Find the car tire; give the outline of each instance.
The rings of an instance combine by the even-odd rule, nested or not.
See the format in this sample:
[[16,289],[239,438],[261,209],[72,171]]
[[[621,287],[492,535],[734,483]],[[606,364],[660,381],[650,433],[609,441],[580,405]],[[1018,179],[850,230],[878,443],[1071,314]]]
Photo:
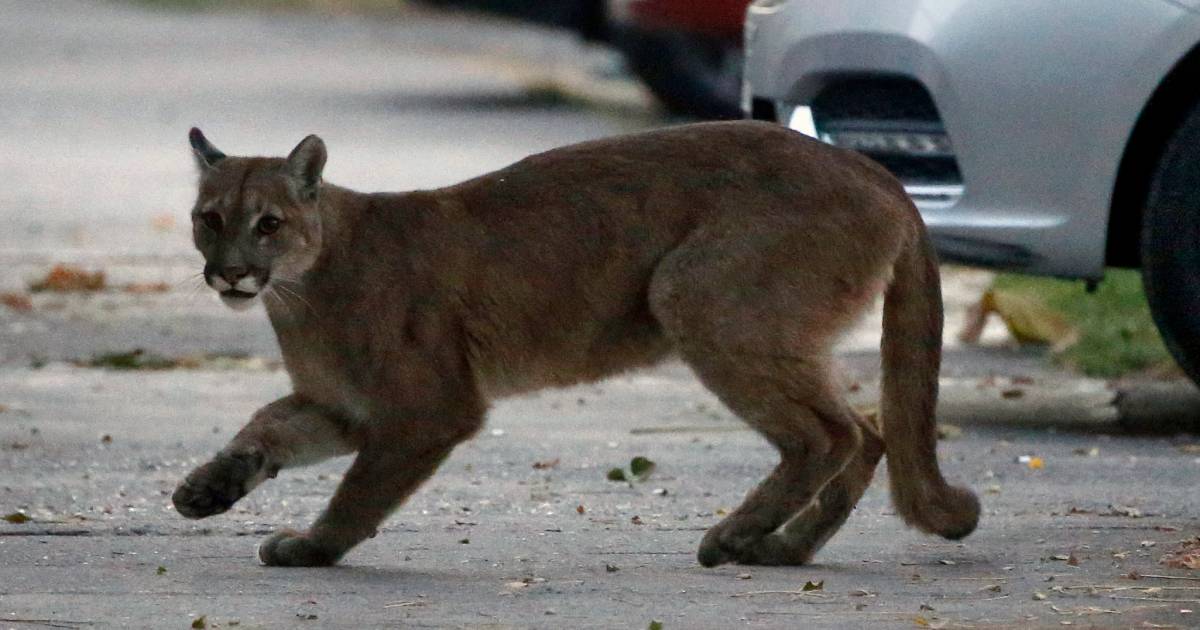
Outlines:
[[740,92],[742,50],[737,43],[697,34],[675,31],[620,28],[612,36],[613,43],[621,52],[632,71],[671,113],[707,119],[741,119]]
[[1170,353],[1193,381],[1200,385],[1200,106],[1190,113],[1168,141],[1156,168],[1144,209],[1141,244],[1143,283],[1153,318]]

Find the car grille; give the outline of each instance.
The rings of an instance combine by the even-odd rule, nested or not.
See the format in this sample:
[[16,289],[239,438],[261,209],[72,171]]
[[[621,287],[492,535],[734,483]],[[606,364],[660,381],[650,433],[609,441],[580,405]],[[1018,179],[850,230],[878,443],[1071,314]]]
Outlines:
[[952,145],[933,101],[923,86],[912,80],[888,77],[874,77],[843,80],[826,86],[811,102],[812,126],[818,138],[835,145],[859,151],[881,163],[903,182],[916,201],[934,204],[952,204],[961,196],[963,183]]

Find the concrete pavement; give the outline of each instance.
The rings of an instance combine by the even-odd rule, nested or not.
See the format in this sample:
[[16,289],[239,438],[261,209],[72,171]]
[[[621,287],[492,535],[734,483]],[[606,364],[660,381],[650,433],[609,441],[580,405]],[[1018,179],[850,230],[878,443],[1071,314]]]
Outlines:
[[[188,627],[201,617],[209,627],[644,627],[658,619],[666,628],[793,627],[1088,627],[1197,626],[1200,592],[1196,572],[1157,565],[1164,553],[1200,532],[1196,437],[1133,437],[1120,431],[1108,385],[1054,371],[1036,353],[1004,347],[1002,329],[990,328],[984,349],[948,345],[941,420],[958,428],[941,446],[944,468],[980,493],[986,510],[980,531],[960,544],[937,541],[904,529],[890,509],[882,473],[846,526],[810,568],[699,567],[693,556],[700,538],[774,463],[773,454],[677,364],[592,385],[504,401],[479,436],[461,448],[381,532],[332,569],[278,570],[259,566],[253,553],[258,540],[278,527],[305,527],[324,505],[348,461],[285,472],[222,516],[199,522],[183,520],[170,508],[169,493],[181,476],[227,441],[253,410],[288,390],[262,311],[231,314],[197,283],[186,218],[195,182],[184,136],[197,123],[228,152],[284,152],[308,132],[320,132],[330,146],[329,179],[366,190],[444,185],[556,145],[663,123],[652,111],[556,105],[527,95],[530,80],[608,59],[560,34],[417,14],[398,20],[151,12],[116,3],[0,1],[0,216],[0,291],[20,291],[59,261],[107,272],[112,290],[87,294],[36,294],[29,312],[0,307],[0,515],[23,514],[28,522],[0,522],[0,627]],[[137,349],[175,358],[214,353],[249,354],[251,361],[200,361],[198,370],[118,371],[77,367],[100,354]],[[873,316],[843,343],[848,379],[859,405],[873,405],[878,324]],[[950,332],[988,277],[976,271],[946,270]],[[605,473],[638,455],[658,463],[646,481],[611,483]],[[131,282],[166,282],[166,293],[128,293],[118,287]],[[1127,579],[1130,572],[1178,577]]]

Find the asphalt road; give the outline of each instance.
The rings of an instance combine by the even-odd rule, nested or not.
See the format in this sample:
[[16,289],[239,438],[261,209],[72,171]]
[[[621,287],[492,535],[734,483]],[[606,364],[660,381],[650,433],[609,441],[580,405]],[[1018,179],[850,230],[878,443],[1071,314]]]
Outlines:
[[[304,527],[323,506],[348,461],[285,472],[223,516],[195,523],[175,514],[168,495],[181,476],[227,441],[253,410],[288,390],[262,311],[232,315],[198,284],[186,218],[195,179],[184,135],[196,124],[229,153],[284,153],[307,133],[321,133],[330,147],[329,180],[361,189],[410,189],[451,183],[557,145],[666,123],[634,98],[619,104],[545,98],[545,83],[611,66],[611,56],[562,36],[510,25],[410,14],[391,19],[154,12],[119,4],[0,0],[0,266],[0,291],[21,291],[59,261],[106,272],[110,290],[80,295],[36,294],[28,312],[0,306],[0,515],[26,514],[27,523],[0,522],[0,628],[188,627],[201,616],[209,627],[644,627],[658,619],[667,628],[796,627],[1200,627],[1200,575],[1158,564],[1163,555],[1200,534],[1197,437],[1133,437],[1117,430],[1106,386],[1047,368],[1036,354],[1004,347],[1002,330],[990,329],[984,349],[949,346],[940,419],[960,429],[941,444],[946,474],[977,489],[986,507],[979,531],[959,544],[935,540],[904,529],[889,507],[883,474],[813,567],[701,569],[693,557],[700,538],[774,463],[773,453],[676,364],[592,385],[514,399],[498,404],[485,431],[458,450],[383,530],[331,569],[269,570],[255,560],[256,541],[280,526]],[[174,358],[217,352],[250,355],[250,360],[207,360],[187,369],[121,372],[79,366],[100,354],[136,348]],[[869,319],[842,346],[858,403],[871,405],[878,325]],[[945,278],[951,331],[987,275],[948,268]],[[605,473],[636,456],[650,457],[658,466],[646,481],[611,483]],[[170,291],[141,295],[120,288],[134,282],[166,282]]]

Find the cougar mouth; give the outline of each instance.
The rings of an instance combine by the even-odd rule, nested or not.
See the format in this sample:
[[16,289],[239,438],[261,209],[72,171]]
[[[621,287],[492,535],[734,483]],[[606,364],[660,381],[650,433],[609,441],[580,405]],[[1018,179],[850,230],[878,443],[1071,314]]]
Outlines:
[[247,310],[253,303],[252,299],[256,297],[258,293],[251,293],[234,289],[230,289],[225,291],[221,291],[219,294],[221,301],[227,306],[235,310]]

